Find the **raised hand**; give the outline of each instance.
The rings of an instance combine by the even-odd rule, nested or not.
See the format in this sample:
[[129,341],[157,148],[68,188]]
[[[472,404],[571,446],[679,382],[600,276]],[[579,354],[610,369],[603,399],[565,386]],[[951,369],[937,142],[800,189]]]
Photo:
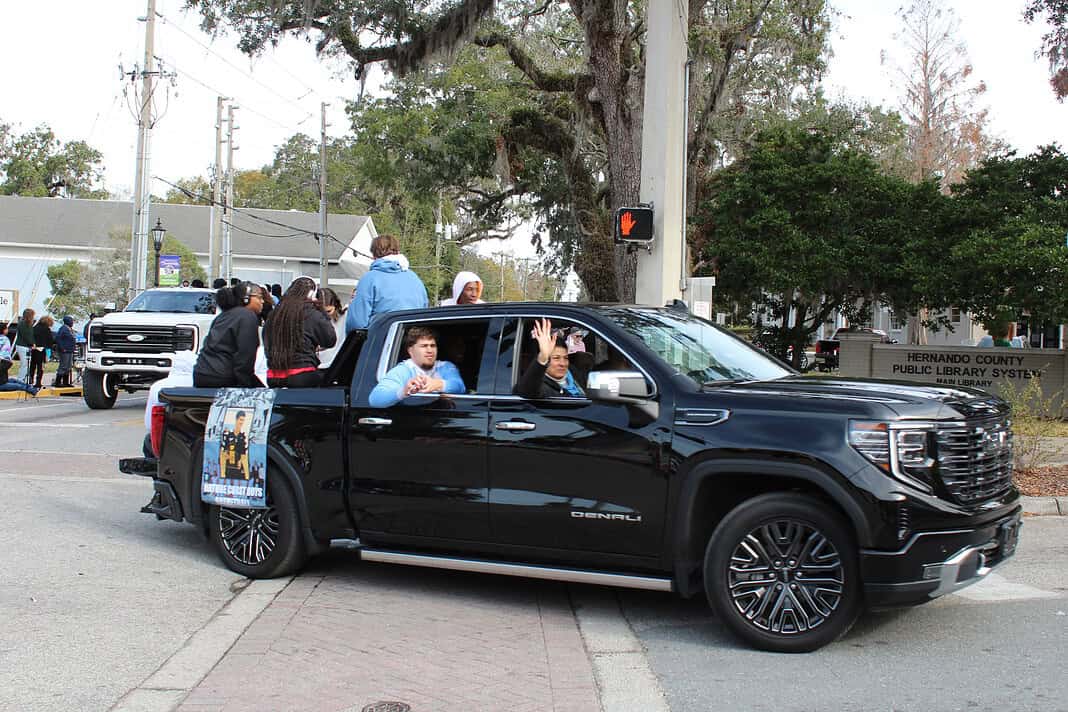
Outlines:
[[535,320],[533,331],[533,335],[539,346],[538,362],[542,364],[547,364],[550,358],[553,349],[555,345],[555,340],[552,330],[550,319]]

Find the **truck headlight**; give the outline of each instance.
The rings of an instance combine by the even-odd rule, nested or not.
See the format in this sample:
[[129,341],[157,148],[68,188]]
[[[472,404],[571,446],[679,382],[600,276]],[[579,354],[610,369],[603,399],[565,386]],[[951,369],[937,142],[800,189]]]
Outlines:
[[103,341],[102,336],[103,327],[99,324],[91,324],[88,330],[88,348],[92,350],[101,350]]
[[179,326],[175,328],[175,340],[174,351],[195,350],[196,335],[196,331],[195,327],[189,326]]
[[849,442],[854,448],[875,465],[906,483],[930,493],[933,487],[933,469],[935,462],[933,455],[934,424],[929,423],[850,421]]

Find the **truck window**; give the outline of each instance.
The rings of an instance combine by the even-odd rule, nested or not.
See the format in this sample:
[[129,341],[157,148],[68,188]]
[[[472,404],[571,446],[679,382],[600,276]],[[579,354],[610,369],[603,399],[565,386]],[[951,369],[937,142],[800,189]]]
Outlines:
[[385,344],[385,353],[389,354],[388,358],[381,361],[376,381],[381,379],[389,369],[408,358],[408,353],[404,346],[408,331],[416,327],[430,328],[435,333],[438,346],[438,360],[450,361],[457,367],[463,379],[468,395],[477,393],[481,363],[489,326],[490,319],[459,319],[461,320],[408,322],[401,324],[394,332],[393,342]]
[[[607,340],[585,325],[562,319],[550,319],[553,328],[568,345],[570,363],[569,370],[577,383],[584,388],[589,373],[593,371],[614,370],[639,370],[633,361]],[[524,371],[538,354],[539,347],[532,333],[535,318],[524,318],[519,321],[518,355],[513,364],[510,393],[514,393],[514,389]]]
[[149,290],[143,292],[133,299],[124,311],[129,312],[179,313],[214,314],[216,308],[215,295],[211,292],[187,290]]

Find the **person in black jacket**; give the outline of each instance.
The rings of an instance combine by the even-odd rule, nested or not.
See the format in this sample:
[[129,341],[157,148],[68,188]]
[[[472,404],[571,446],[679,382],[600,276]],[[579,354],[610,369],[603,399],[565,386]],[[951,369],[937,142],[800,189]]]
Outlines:
[[316,285],[310,278],[300,277],[291,284],[273,311],[264,328],[264,341],[268,370],[268,387],[316,387],[320,385],[322,374],[318,373],[319,361],[317,351],[335,346],[337,338],[333,324],[316,301]]
[[71,387],[71,373],[77,340],[73,330],[74,320],[72,316],[68,315],[63,317],[62,323],[55,336],[55,346],[59,356],[59,365],[53,383],[53,387]]
[[259,340],[259,313],[263,305],[264,295],[260,287],[248,282],[243,282],[233,287],[223,287],[216,291],[216,302],[222,311],[213,321],[193,370],[193,386],[206,388],[235,387],[262,387],[254,369]]
[[48,350],[54,348],[54,339],[52,329],[54,322],[51,316],[47,315],[41,317],[33,328],[33,335],[34,345],[31,353],[30,372],[28,382],[33,383],[36,388],[42,388],[44,365],[48,357]]
[[576,381],[569,369],[570,362],[567,344],[561,339],[555,338],[552,331],[551,322],[547,319],[535,321],[533,335],[539,345],[539,352],[523,373],[515,389],[516,393],[526,398],[585,397],[585,393]]

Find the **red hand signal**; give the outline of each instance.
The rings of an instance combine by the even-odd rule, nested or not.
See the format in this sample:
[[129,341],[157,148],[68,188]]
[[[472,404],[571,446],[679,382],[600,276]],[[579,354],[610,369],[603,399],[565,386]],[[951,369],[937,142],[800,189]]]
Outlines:
[[630,210],[622,213],[620,222],[621,234],[625,237],[629,236],[633,228],[636,223]]

